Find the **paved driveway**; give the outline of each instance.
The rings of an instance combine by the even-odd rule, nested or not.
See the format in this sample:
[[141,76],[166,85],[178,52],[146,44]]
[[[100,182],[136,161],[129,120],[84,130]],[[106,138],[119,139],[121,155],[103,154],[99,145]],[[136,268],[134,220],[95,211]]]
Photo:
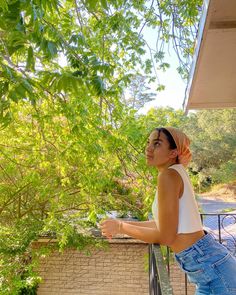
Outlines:
[[[219,200],[214,200],[201,197],[197,199],[199,206],[202,210],[202,213],[209,214],[211,215],[204,215],[203,222],[205,228],[209,231],[227,247],[228,247],[231,252],[236,256],[236,202],[226,202]],[[228,212],[224,212],[224,209],[229,209],[235,208],[235,210]]]
[[224,209],[233,208],[236,210],[236,202],[227,202],[220,200],[215,200],[207,198],[199,197],[197,200],[200,207],[202,208],[204,214],[205,213],[221,213]]

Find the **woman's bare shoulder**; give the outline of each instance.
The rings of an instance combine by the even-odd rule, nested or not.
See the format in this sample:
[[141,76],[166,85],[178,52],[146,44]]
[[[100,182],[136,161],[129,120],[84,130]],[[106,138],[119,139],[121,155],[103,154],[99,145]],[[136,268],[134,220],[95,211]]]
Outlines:
[[163,192],[164,190],[165,194],[167,191],[173,194],[174,193],[179,196],[183,191],[183,182],[182,178],[178,172],[176,170],[172,169],[167,169],[163,171],[158,175],[158,180],[157,185],[158,189],[158,193],[162,191]]
[[159,172],[158,178],[158,182],[167,183],[165,182],[169,183],[171,182],[182,183],[182,178],[181,176],[176,170],[172,169],[167,169],[163,170],[160,174]]

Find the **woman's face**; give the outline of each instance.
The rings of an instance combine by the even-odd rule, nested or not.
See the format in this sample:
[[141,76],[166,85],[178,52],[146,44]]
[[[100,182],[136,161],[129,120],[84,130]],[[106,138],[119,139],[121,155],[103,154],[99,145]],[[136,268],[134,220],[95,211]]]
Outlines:
[[173,163],[174,160],[174,163],[177,156],[177,150],[175,149],[173,150],[169,149],[169,143],[166,136],[163,132],[160,132],[160,134],[158,137],[158,132],[159,131],[155,130],[150,134],[147,144],[145,152],[147,165],[151,166],[160,167]]

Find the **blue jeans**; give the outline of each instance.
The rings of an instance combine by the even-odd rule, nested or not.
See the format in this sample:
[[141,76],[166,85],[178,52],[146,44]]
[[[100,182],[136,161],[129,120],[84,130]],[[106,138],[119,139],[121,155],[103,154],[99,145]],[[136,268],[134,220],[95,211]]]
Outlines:
[[187,274],[188,280],[196,285],[196,291],[195,295],[211,294],[226,295],[236,295],[236,258],[230,253],[226,247],[217,242],[211,234],[205,233],[207,234],[190,247],[176,254],[175,257],[182,270]]

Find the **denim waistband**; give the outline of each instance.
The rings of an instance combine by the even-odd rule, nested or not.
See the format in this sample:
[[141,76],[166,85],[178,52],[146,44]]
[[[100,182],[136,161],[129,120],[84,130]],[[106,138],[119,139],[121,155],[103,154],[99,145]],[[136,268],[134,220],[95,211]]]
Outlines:
[[180,252],[175,254],[175,256],[179,258],[183,257],[189,253],[191,251],[195,249],[195,250],[202,251],[207,248],[210,247],[211,244],[215,244],[216,242],[216,240],[213,235],[205,231],[205,235],[199,240],[191,246],[188,248]]

